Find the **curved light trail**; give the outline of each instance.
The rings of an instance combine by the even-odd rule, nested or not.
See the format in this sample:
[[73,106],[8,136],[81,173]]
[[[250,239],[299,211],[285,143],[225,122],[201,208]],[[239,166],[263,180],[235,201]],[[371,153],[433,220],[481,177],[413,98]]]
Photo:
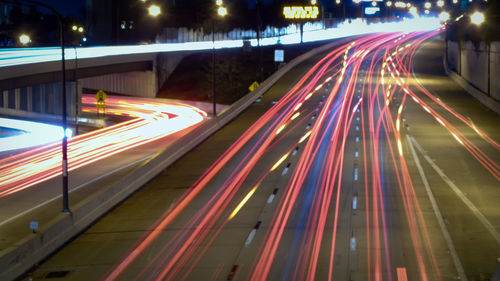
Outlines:
[[[69,171],[73,171],[81,167],[119,153],[162,138],[194,125],[204,120],[206,113],[196,108],[188,105],[121,97],[109,97],[106,101],[108,107],[106,110],[107,114],[126,115],[133,118],[127,121],[108,127],[73,137],[68,140]],[[60,141],[58,141],[0,160],[0,197],[4,197],[60,175],[61,156]],[[81,108],[86,111],[95,111],[95,99],[90,96],[84,96],[81,101],[86,105]]]
[[[425,41],[442,31],[434,31],[382,33],[370,35],[340,46],[326,54],[268,111],[261,116],[156,222],[107,272],[102,280],[187,280],[224,228],[245,213],[245,208],[265,190],[264,180],[276,173],[287,174],[271,216],[265,223],[266,227],[259,230],[261,237],[251,251],[242,249],[230,274],[232,280],[332,280],[344,270],[337,265],[338,254],[356,249],[357,245],[354,235],[346,237],[343,222],[346,203],[342,201],[358,186],[357,193],[361,193],[365,212],[361,215],[364,226],[363,244],[367,254],[362,258],[368,281],[396,280],[409,273],[416,280],[444,280],[440,264],[435,252],[410,168],[402,124],[402,115],[410,102],[422,109],[421,114],[432,116],[436,123],[449,132],[449,143],[459,143],[496,181],[500,181],[500,166],[452,122],[462,122],[495,151],[499,151],[499,145],[471,122],[436,98],[414,80],[410,67],[416,50]],[[202,194],[209,194],[201,207],[190,210],[188,219],[178,217]],[[359,160],[352,171],[348,168],[346,151],[356,146],[356,156]],[[402,210],[398,215],[390,211],[394,206],[394,200],[398,201]],[[407,231],[409,237],[400,237],[399,228]],[[243,255],[253,262],[244,263],[240,260]],[[170,231],[168,239],[164,238],[166,228]],[[397,260],[404,254],[405,261]],[[306,131],[296,132],[305,126]],[[174,229],[167,228],[176,222]],[[216,268],[217,276],[222,269]],[[298,150],[299,156],[292,160]]]
[[[56,141],[61,140],[64,134],[61,126],[23,120],[18,120],[7,118],[0,118],[0,127],[17,130],[21,133],[10,136],[0,138],[0,152],[4,152],[18,149],[22,149],[42,145]],[[66,132],[67,137],[71,137],[73,132],[69,129]]]

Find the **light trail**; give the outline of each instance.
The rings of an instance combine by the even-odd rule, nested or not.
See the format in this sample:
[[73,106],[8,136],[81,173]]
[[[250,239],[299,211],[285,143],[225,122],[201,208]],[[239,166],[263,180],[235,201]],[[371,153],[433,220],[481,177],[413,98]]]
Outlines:
[[[136,116],[130,120],[108,127],[73,137],[68,139],[68,170],[73,171],[79,168],[119,153],[162,138],[194,125],[204,120],[206,113],[192,106],[172,103],[164,103],[160,101],[145,101],[140,99],[117,97],[109,97],[107,101],[109,114],[119,113]],[[58,141],[18,154],[0,160],[0,197],[4,197],[33,186],[40,183],[61,175],[60,163],[61,157],[60,141]],[[95,104],[95,98],[85,95],[82,99],[84,104]],[[96,109],[95,106],[83,106],[84,110]]]
[[[286,182],[280,189],[280,196],[264,229],[260,229],[262,238],[253,240],[252,245],[260,243],[245,256],[253,262],[240,264],[239,280],[333,280],[339,270],[336,258],[351,240],[360,241],[361,237],[345,237],[342,223],[343,201],[356,187],[358,193],[363,193],[365,210],[366,257],[361,257],[368,270],[368,281],[394,280],[401,277],[403,267],[408,279],[423,280],[443,280],[428,229],[408,166],[405,150],[403,116],[405,108],[414,101],[423,114],[431,114],[439,126],[451,131],[495,177],[496,162],[490,161],[441,114],[414,92],[410,67],[415,50],[426,40],[438,34],[438,30],[430,32],[392,33],[374,34],[340,46],[328,52],[268,111],[259,118],[157,221],[108,271],[102,280],[122,280],[134,276],[136,280],[183,280],[189,278],[206,252],[223,229],[245,214],[246,208],[265,193],[266,187],[262,183],[281,165],[295,161],[288,175],[281,174],[281,179]],[[145,254],[158,244],[163,231],[171,225],[195,198],[202,199],[201,193],[209,198],[179,227],[176,223],[175,234],[152,254]],[[345,151],[354,145],[359,145],[355,155],[360,161],[355,171],[355,181],[347,178]],[[401,213],[396,215],[386,210],[393,208],[391,200],[397,200],[401,206]],[[401,265],[397,258],[401,253],[409,257],[413,264]],[[145,259],[149,260],[139,273],[133,268]],[[408,231],[408,237],[399,237],[399,228]],[[476,132],[486,141],[491,140],[474,126]],[[300,145],[300,156],[290,156]],[[408,245],[403,250],[400,245]]]
[[[0,118],[0,127],[20,131],[20,133],[5,137],[0,137],[0,152],[4,152],[19,149],[25,149],[31,147],[42,145],[56,141],[61,140],[64,135],[63,128],[60,126],[42,123],[23,120],[18,120],[6,118]],[[72,135],[72,131],[67,128],[66,135],[69,139]]]

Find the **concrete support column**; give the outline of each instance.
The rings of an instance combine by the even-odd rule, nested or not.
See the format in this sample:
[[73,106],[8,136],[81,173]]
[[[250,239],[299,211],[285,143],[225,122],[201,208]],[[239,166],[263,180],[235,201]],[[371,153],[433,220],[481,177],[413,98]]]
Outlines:
[[39,86],[39,93],[38,100],[40,108],[40,113],[45,113],[46,111],[46,85],[42,84],[40,85]]
[[21,99],[21,90],[20,88],[16,88],[15,90],[14,88],[15,104],[15,108],[16,110],[20,110],[21,106],[20,107]]
[[45,95],[47,103],[46,112],[47,113],[51,114],[55,114],[54,105],[54,84],[48,84],[47,86]]
[[33,110],[33,91],[32,87],[27,87],[27,110],[28,112],[32,112]]
[[3,93],[3,107],[6,108],[8,107],[8,100],[9,92],[8,90],[4,90]]

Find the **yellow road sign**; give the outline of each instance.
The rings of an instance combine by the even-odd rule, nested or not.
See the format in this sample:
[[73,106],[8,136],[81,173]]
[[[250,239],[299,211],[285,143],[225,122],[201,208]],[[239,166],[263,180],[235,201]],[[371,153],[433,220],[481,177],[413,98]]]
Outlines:
[[102,90],[100,90],[96,93],[95,97],[97,101],[97,103],[104,103],[107,98],[107,94]]
[[253,91],[257,88],[259,87],[259,83],[256,81],[254,81],[249,87],[248,89],[252,92]]

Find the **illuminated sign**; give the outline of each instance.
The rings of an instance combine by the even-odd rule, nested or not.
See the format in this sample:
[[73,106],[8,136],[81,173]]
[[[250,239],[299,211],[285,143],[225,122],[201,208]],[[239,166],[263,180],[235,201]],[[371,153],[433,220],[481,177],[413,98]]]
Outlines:
[[315,19],[318,17],[319,11],[318,6],[285,6],[283,9],[283,13],[286,19]]
[[365,7],[365,10],[364,11],[365,15],[373,15],[380,11],[380,7]]
[[405,8],[407,7],[406,3],[401,1],[398,1],[394,3],[394,6],[398,8]]
[[276,49],[275,52],[274,61],[277,62],[284,62],[284,50],[280,49]]

